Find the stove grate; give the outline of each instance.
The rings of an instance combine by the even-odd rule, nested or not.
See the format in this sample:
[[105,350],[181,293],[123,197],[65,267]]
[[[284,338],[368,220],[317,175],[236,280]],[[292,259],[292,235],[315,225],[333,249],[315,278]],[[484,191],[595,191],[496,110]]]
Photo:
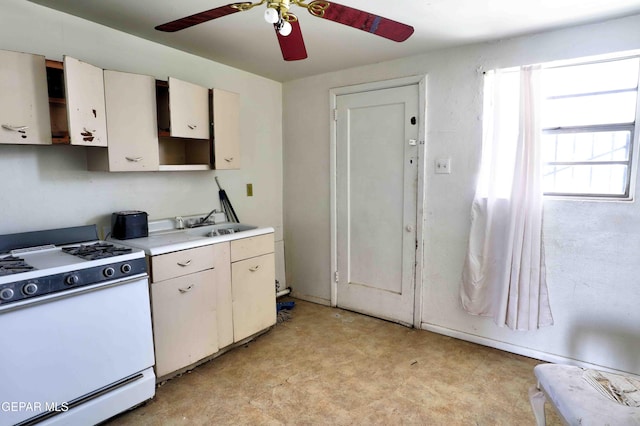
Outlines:
[[36,268],[28,264],[21,258],[13,256],[7,256],[0,259],[0,276],[4,276],[9,275],[31,271],[36,269]]
[[62,250],[67,253],[81,258],[87,260],[94,260],[112,257],[132,252],[132,248],[117,247],[112,244],[101,242],[96,243],[70,247],[63,247]]

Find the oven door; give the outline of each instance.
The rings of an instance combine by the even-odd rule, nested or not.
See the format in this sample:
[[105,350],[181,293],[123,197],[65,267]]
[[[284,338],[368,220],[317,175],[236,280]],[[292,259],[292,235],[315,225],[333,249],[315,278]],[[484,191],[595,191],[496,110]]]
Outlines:
[[77,400],[131,377],[152,366],[154,361],[147,275],[137,278],[103,284],[49,296],[17,307],[7,306],[0,313],[0,338],[2,342],[0,353],[0,425],[14,424],[48,411],[65,411],[71,401]]

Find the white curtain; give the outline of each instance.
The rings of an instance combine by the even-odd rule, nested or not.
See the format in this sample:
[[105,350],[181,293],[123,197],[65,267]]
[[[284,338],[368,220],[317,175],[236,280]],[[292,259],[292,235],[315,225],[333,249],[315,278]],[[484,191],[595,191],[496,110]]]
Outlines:
[[497,325],[517,330],[529,330],[553,324],[547,289],[542,229],[543,215],[543,198],[541,186],[540,105],[540,66],[528,66],[516,71],[492,71],[485,75],[484,135],[481,173],[472,208],[470,240],[464,267],[461,294],[462,305],[469,314],[492,316]]

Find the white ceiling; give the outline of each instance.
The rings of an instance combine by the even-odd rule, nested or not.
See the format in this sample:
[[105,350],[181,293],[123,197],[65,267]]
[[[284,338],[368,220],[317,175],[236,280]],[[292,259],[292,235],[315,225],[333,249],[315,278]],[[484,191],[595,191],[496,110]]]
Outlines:
[[36,3],[93,21],[150,40],[279,81],[285,81],[317,74],[419,54],[433,49],[496,39],[578,24],[598,21],[640,13],[640,0],[365,0],[339,0],[342,4],[383,16],[413,26],[416,32],[405,42],[397,43],[339,24],[312,16],[303,8],[292,6],[292,10],[299,18],[309,58],[301,61],[285,62],[282,58],[273,28],[263,20],[264,6],[211,21],[174,33],[165,33],[154,30],[154,26],[196,13],[228,4],[230,0],[29,0]]

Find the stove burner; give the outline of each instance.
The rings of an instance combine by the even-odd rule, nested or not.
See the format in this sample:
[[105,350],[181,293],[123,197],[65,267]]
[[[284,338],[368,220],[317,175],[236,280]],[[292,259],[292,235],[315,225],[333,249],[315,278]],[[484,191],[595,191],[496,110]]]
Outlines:
[[29,265],[21,258],[13,256],[8,256],[0,259],[0,276],[8,275],[25,272],[37,269]]
[[62,250],[67,253],[81,258],[87,260],[93,260],[107,258],[132,252],[132,248],[117,247],[111,244],[102,242],[92,244],[69,247],[63,247]]

